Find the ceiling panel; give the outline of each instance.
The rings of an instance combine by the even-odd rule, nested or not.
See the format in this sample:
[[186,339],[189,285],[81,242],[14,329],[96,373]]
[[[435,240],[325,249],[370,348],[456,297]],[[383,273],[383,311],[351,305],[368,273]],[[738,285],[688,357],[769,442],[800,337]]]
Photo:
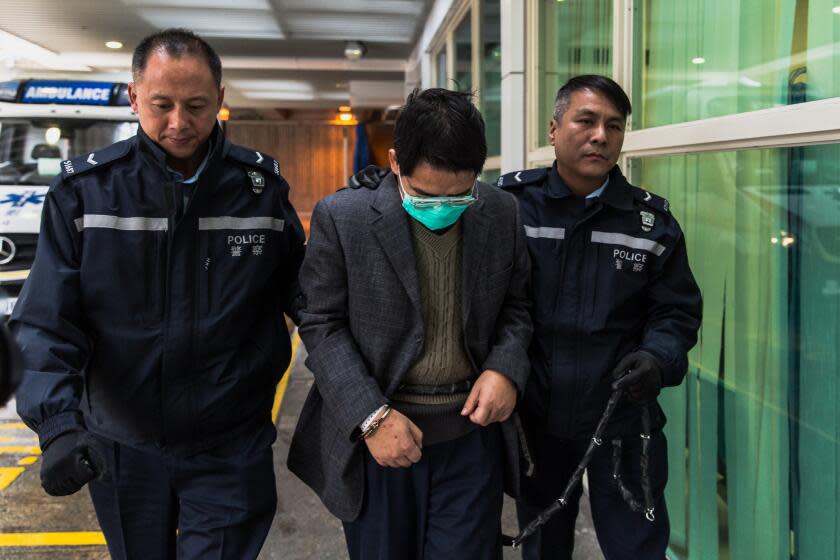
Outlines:
[[58,2],[51,0],[3,0],[0,21],[0,29],[11,33],[55,52],[100,50],[105,51],[104,42],[113,39],[119,40],[128,45],[134,45],[144,36],[155,29],[137,18],[136,14],[120,3],[107,1],[65,0]]
[[[128,76],[131,51],[142,38],[158,29],[181,26],[194,30],[205,37],[223,58],[225,81],[248,80],[249,84],[228,85],[229,99],[238,104],[254,102],[263,107],[277,100],[245,98],[245,94],[280,97],[286,90],[275,86],[285,80],[312,84],[312,90],[303,93],[316,97],[321,105],[350,95],[349,80],[403,81],[404,62],[410,55],[434,0],[2,0],[0,29],[32,44],[27,46],[0,47],[0,74],[12,72],[14,77],[75,77],[83,79],[113,79],[118,76]],[[346,40],[362,40],[368,49],[361,62],[350,63],[342,56]],[[105,41],[118,40],[125,46],[116,51],[105,48]],[[32,45],[40,46],[54,54],[44,53]],[[12,62],[15,66],[8,72],[5,67]]]
[[200,35],[208,37],[268,38],[283,39],[283,34],[275,19],[272,11],[264,10],[218,9],[162,8],[158,7],[150,8],[143,7],[138,9],[139,16],[156,28],[177,27],[189,28]]
[[343,0],[339,1],[333,0],[278,0],[277,4],[284,10],[300,11],[315,14],[319,12],[353,12],[373,14],[398,14],[415,17],[422,15],[427,3],[423,0]]
[[131,6],[165,7],[205,9],[206,8],[229,8],[267,10],[271,10],[272,6],[269,0],[236,0],[235,3],[230,0],[121,0],[123,4]]
[[290,13],[283,17],[289,37],[306,38],[362,40],[412,44],[416,28],[415,22],[410,18],[400,16],[363,13],[320,13],[316,18],[308,14]]

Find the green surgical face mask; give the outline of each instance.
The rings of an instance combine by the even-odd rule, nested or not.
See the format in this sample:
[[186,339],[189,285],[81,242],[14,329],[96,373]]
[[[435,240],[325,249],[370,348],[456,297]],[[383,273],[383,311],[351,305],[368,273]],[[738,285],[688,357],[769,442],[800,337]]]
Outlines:
[[407,194],[402,184],[401,176],[398,176],[402,206],[408,214],[429,229],[434,231],[449,227],[456,223],[468,206],[476,201],[474,184],[470,194],[461,196],[417,197]]

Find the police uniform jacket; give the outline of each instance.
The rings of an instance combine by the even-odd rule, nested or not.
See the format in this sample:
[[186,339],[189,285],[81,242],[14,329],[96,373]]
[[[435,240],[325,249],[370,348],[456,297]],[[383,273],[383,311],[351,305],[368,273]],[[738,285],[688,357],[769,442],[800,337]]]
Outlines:
[[289,188],[272,158],[228,142],[218,125],[211,137],[212,150],[186,207],[179,212],[183,185],[175,185],[163,151],[139,129],[136,136],[94,153],[63,162],[63,172],[54,180],[46,197],[35,261],[11,320],[24,357],[23,381],[17,395],[18,413],[38,433],[42,448],[63,432],[83,428],[128,445],[156,445],[184,455],[204,449],[269,420],[274,387],[290,360],[290,342],[282,311],[295,315],[302,301],[295,277],[303,257],[304,233],[288,198]]
[[[609,183],[598,198],[586,199],[574,196],[554,167],[509,173],[499,178],[499,186],[517,196],[532,263],[532,288],[534,332],[529,353],[532,369],[521,412],[530,425],[561,438],[590,437],[611,393],[612,371],[622,356],[639,349],[654,355],[662,366],[664,386],[680,385],[687,369],[687,353],[694,344],[701,319],[701,295],[689,266],[683,233],[666,200],[629,184],[616,165],[609,175]],[[622,399],[609,427],[608,434],[639,434],[639,408]],[[666,419],[657,405],[653,409],[654,427],[661,427]]]

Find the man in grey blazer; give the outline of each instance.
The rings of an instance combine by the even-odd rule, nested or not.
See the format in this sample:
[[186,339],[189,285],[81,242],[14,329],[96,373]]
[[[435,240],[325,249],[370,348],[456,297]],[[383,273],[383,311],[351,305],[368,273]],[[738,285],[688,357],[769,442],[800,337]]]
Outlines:
[[500,522],[503,489],[516,496],[520,456],[518,433],[511,416],[530,371],[527,352],[532,330],[528,301],[529,261],[523,229],[514,197],[477,181],[487,155],[483,121],[468,94],[435,89],[411,93],[396,123],[394,147],[389,153],[392,171],[377,190],[345,189],[319,202],[312,215],[310,239],[300,277],[308,301],[299,330],[309,353],[307,363],[316,380],[302,411],[289,453],[288,467],[318,494],[329,510],[343,521],[351,559],[501,559]]

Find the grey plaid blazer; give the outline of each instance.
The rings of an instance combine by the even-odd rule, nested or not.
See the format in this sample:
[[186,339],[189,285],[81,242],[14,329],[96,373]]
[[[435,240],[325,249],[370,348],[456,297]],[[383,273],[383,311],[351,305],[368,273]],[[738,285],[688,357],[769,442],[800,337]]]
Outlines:
[[[355,519],[361,510],[364,492],[364,444],[352,441],[351,435],[370,413],[387,401],[421,353],[424,338],[419,285],[408,216],[402,207],[394,174],[388,175],[377,190],[347,189],[325,198],[316,205],[311,221],[311,233],[299,278],[308,302],[301,321],[300,334],[309,354],[306,363],[316,379],[302,410],[290,449],[288,461],[289,469],[314,490],[332,513],[346,522]],[[530,370],[527,352],[532,331],[528,293],[530,263],[516,201],[512,195],[480,182],[477,187],[477,201],[463,213],[462,260],[462,304],[464,339],[476,375],[487,369],[499,370],[513,381],[521,396]],[[517,495],[520,450],[516,427],[510,419],[502,425],[505,453],[506,492]]]

